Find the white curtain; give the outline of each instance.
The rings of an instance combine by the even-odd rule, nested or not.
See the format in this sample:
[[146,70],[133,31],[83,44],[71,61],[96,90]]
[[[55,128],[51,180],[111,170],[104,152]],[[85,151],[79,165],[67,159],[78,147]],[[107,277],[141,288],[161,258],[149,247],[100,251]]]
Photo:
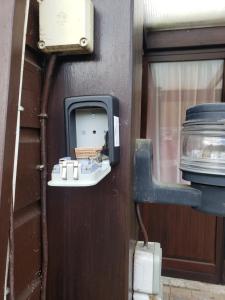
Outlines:
[[210,102],[220,102],[222,95],[223,73],[223,60],[213,60],[209,61],[196,61],[180,62],[158,63],[153,63],[149,65],[149,76],[148,93],[149,97],[148,101],[147,136],[153,139],[154,153],[154,171],[156,178],[163,182],[176,183],[181,182],[181,173],[179,170],[180,148],[180,133],[183,121],[185,120],[185,113],[187,108],[193,105]]

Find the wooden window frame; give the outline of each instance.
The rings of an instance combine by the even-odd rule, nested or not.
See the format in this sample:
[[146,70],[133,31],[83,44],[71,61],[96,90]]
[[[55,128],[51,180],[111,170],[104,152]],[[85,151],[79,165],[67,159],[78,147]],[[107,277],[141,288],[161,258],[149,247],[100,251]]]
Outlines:
[[[225,102],[225,47],[210,47],[198,49],[195,48],[195,39],[193,40],[192,49],[188,48],[184,49],[177,48],[164,50],[160,49],[156,50],[155,48],[165,47],[166,42],[172,33],[164,32],[164,37],[166,33],[168,37],[159,43],[159,42],[162,37],[162,33],[158,32],[158,43],[156,44],[154,49],[150,48],[146,48],[143,58],[143,77],[142,100],[142,109],[141,116],[142,114],[141,135],[144,139],[146,137],[147,115],[148,89],[146,88],[149,82],[148,73],[148,67],[150,63],[163,62],[178,62],[200,60],[210,60],[223,59],[224,61],[223,83],[222,94],[222,102]],[[175,270],[169,259],[165,258],[163,264],[164,268],[163,273],[169,276],[191,278],[195,280],[203,280],[207,282],[221,283],[225,283],[225,232],[225,219],[217,216],[216,227],[216,258],[215,262],[216,268],[216,274],[205,273],[201,273],[186,271]],[[173,45],[183,46],[182,41],[173,41]],[[174,31],[174,36],[180,36],[184,31],[182,30],[178,33]],[[154,34],[150,41],[156,40]],[[217,34],[217,28],[213,33]],[[223,34],[225,30],[225,27],[223,27]],[[224,35],[224,44],[225,42],[225,33]],[[217,43],[220,44],[220,38]],[[203,31],[198,30],[199,33]],[[220,34],[222,29],[220,28]]]
[[149,30],[145,30],[144,35],[144,42],[145,50],[150,51],[156,49],[162,49],[192,48],[215,47],[225,45],[225,26],[219,26],[217,27],[200,28],[177,30],[153,31]]

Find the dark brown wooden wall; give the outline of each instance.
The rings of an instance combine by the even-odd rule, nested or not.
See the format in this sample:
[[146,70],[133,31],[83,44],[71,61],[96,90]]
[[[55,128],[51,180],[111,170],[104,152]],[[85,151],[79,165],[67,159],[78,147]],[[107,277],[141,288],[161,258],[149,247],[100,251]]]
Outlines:
[[[49,172],[59,158],[65,156],[64,113],[64,97],[84,95],[112,94],[119,98],[120,106],[121,160],[118,166],[113,167],[111,174],[95,187],[79,188],[48,188],[49,265],[48,288],[48,299],[81,300],[97,299],[102,300],[128,300],[129,279],[131,289],[132,275],[132,267],[129,268],[129,260],[132,266],[132,255],[136,237],[136,226],[132,201],[132,154],[135,137],[139,136],[140,120],[141,77],[142,67],[141,59],[142,55],[142,14],[135,17],[133,30],[133,18],[134,4],[132,0],[119,0],[109,1],[95,0],[95,54],[86,56],[72,57],[60,60],[55,81],[55,85],[50,98],[48,127],[48,144]],[[138,9],[134,9],[136,14],[140,11],[142,1],[135,1]]]
[[10,208],[11,208],[13,200],[13,178],[16,129],[19,97],[20,91],[20,78],[21,70],[25,15],[26,0],[14,1],[9,0],[1,3],[0,18],[0,61],[1,65],[0,86],[1,97],[0,106],[0,183],[0,267],[0,299],[3,299],[5,290],[5,285],[6,267],[9,233]]
[[38,38],[38,9],[37,2],[33,0],[30,6],[27,34],[25,60],[22,93],[22,100],[21,104],[24,110],[21,114],[20,134],[19,143],[18,170],[16,184],[16,192],[14,218],[15,260],[15,296],[17,300],[32,299],[40,299],[41,277],[41,262],[42,258],[41,247],[41,232],[40,189],[40,172],[37,168],[40,163],[40,124],[38,116],[40,112],[40,102],[42,82],[42,75],[41,56],[36,50],[36,45]]

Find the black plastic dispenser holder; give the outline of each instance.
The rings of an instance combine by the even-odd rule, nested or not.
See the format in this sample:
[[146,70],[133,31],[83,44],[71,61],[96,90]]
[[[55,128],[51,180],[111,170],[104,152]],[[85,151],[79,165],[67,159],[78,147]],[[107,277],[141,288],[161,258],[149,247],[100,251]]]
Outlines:
[[[108,131],[106,136],[107,150],[108,151],[107,155],[109,158],[111,166],[112,165],[118,164],[120,157],[119,132],[119,103],[118,99],[110,95],[101,95],[97,96],[84,96],[65,98],[65,121],[66,135],[67,155],[73,157],[74,157],[74,148],[78,147],[77,142],[78,140],[76,124],[76,111],[83,109],[101,109],[106,112],[108,121]],[[90,142],[90,148],[92,145],[90,140]]]

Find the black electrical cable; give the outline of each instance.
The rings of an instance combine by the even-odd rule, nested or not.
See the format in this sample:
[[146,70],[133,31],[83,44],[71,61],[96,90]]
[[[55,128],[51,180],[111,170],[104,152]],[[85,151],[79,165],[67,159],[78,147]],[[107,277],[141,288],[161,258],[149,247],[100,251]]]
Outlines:
[[41,207],[42,241],[42,282],[41,299],[46,300],[47,281],[48,261],[48,247],[47,224],[47,210],[46,206],[47,190],[47,130],[46,126],[47,120],[48,101],[50,90],[52,84],[52,80],[54,69],[55,68],[57,55],[51,55],[48,62],[46,70],[46,74],[44,82],[43,90],[41,100],[41,112],[39,116],[41,125]]
[[140,210],[140,207],[138,203],[135,203],[135,207],[136,215],[139,227],[143,235],[144,239],[144,246],[147,246],[148,244],[148,234],[144,224],[143,221]]

